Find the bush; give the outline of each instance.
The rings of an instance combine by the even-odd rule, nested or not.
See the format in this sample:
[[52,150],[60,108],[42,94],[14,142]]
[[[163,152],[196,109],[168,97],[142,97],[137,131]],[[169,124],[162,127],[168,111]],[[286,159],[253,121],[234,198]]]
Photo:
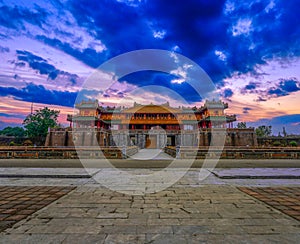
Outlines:
[[15,146],[15,142],[13,141],[12,140],[9,144],[9,146]]
[[273,144],[273,146],[281,146],[281,145],[280,141],[274,141]]
[[290,141],[289,144],[291,147],[297,147],[297,142],[295,141]]
[[31,140],[28,139],[24,141],[23,144],[25,146],[32,146],[33,144]]

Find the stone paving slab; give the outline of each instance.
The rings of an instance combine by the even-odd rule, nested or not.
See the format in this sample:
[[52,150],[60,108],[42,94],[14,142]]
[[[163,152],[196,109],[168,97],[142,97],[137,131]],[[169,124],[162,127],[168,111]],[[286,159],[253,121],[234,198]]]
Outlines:
[[73,190],[75,188],[69,187],[25,187],[27,186],[19,187],[5,186],[0,186],[0,232],[16,223],[16,222],[21,220],[39,210]]
[[232,186],[224,185],[208,185],[201,187],[181,187],[177,184],[161,192],[139,196],[128,195],[112,191],[102,187],[93,187],[81,186],[64,197],[59,199],[46,207],[1,233],[0,238],[2,243],[99,243],[219,243],[223,242],[234,243],[271,243],[275,241],[281,243],[298,243],[300,236],[300,222],[254,198]]
[[133,160],[131,159],[138,160],[173,160],[174,158],[168,154],[164,153],[163,150],[159,149],[140,149],[139,152],[129,157],[127,160]]
[[238,188],[244,192],[255,198],[260,200],[271,206],[292,217],[300,221],[300,187],[255,187],[251,188],[243,187]]
[[300,179],[300,168],[233,168],[229,169],[215,169],[211,171],[214,174],[219,178],[224,179]]

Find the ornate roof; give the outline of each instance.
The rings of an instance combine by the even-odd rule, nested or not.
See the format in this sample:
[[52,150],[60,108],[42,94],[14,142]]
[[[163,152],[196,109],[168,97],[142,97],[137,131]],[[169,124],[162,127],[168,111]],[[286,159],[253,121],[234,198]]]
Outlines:
[[79,109],[89,108],[90,109],[97,109],[99,106],[98,100],[89,100],[87,101],[83,101],[77,104],[76,103],[76,108]]
[[146,105],[134,104],[136,105],[130,108],[127,108],[122,111],[124,113],[151,113],[155,114],[170,113],[180,113],[182,112],[181,109],[171,107],[166,104],[159,105],[149,104],[151,105]]

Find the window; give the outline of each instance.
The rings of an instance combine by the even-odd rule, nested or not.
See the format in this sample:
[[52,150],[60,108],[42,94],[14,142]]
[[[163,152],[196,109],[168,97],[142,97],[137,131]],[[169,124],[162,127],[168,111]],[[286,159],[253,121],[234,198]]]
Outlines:
[[193,130],[193,125],[184,125],[184,130]]

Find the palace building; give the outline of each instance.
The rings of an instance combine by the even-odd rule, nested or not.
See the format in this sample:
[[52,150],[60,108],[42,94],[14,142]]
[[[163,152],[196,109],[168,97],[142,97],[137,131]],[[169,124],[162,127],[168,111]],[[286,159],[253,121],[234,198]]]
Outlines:
[[212,132],[219,133],[226,132],[225,146],[252,146],[256,144],[256,137],[253,129],[233,129],[233,122],[237,120],[235,115],[227,115],[224,111],[228,108],[228,104],[221,101],[206,101],[204,105],[200,107],[172,107],[167,103],[159,105],[150,104],[144,105],[135,103],[132,107],[127,108],[123,107],[106,107],[100,106],[97,100],[89,100],[76,104],[77,114],[67,116],[70,123],[70,128],[66,130],[51,130],[46,141],[46,146],[89,146],[99,146],[103,147],[116,146],[137,146],[140,148],[162,148],[168,146],[209,146],[211,142]]

